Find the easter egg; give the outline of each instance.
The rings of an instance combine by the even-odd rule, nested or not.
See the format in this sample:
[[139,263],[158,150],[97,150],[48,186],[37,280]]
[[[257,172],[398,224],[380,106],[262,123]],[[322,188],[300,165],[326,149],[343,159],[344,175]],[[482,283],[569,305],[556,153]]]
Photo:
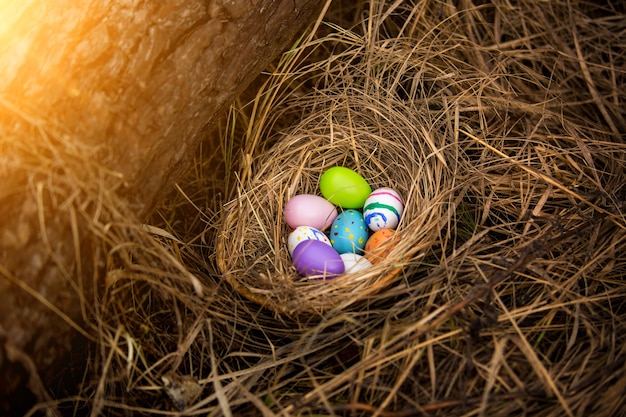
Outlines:
[[348,209],[338,215],[333,222],[329,234],[331,243],[333,248],[339,253],[363,253],[363,249],[367,241],[369,232],[362,215],[358,210],[352,209]]
[[371,262],[366,258],[364,256],[353,253],[344,253],[340,255],[340,256],[344,264],[345,273],[353,273],[361,271],[366,269],[372,266]]
[[288,239],[288,249],[290,254],[292,254],[297,245],[307,240],[317,240],[321,241],[325,243],[329,246],[331,246],[331,243],[329,239],[324,233],[317,229],[309,226],[298,226],[289,234]]
[[403,202],[399,194],[391,188],[383,187],[372,192],[365,201],[363,209],[363,213],[365,221],[369,228],[373,231],[377,231],[383,229],[395,229],[400,221],[404,208]]
[[333,277],[343,273],[346,270],[344,264],[339,254],[329,245],[319,240],[306,240],[295,247],[292,256],[293,263],[299,274],[308,277],[314,275],[322,275],[327,278]]
[[393,248],[395,245],[395,239],[393,239],[395,235],[395,231],[391,229],[382,229],[377,231],[370,236],[365,246],[365,256],[372,264],[376,264],[385,258]]
[[327,229],[332,223],[338,213],[336,207],[327,200],[319,196],[311,194],[299,194],[291,198],[286,204],[284,210],[284,217],[285,221],[291,228],[295,228],[299,226],[309,226],[322,231]]
[[348,168],[339,166],[329,168],[320,176],[320,190],[322,195],[331,203],[341,207],[353,209],[362,208],[365,201],[371,192],[371,188],[365,179],[356,172]]

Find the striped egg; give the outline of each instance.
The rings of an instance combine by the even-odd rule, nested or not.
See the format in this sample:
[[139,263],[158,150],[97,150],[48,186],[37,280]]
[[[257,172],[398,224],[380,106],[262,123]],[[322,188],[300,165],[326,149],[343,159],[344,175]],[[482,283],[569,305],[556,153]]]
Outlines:
[[364,221],[373,232],[383,229],[395,229],[400,221],[404,208],[404,204],[399,194],[391,188],[384,187],[375,190],[368,196],[364,204],[363,211]]

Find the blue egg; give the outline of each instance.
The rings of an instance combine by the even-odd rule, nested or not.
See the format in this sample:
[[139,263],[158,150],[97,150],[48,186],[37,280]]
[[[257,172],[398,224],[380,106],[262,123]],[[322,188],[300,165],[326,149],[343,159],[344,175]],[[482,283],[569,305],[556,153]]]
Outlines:
[[350,253],[362,254],[368,238],[368,228],[362,214],[357,210],[351,208],[340,213],[333,222],[330,229],[329,236],[332,246],[339,254]]

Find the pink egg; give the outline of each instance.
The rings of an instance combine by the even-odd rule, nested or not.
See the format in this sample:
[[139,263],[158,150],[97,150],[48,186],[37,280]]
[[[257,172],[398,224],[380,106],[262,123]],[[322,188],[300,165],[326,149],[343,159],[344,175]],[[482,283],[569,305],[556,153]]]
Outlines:
[[339,254],[330,246],[322,241],[314,240],[306,240],[295,247],[292,257],[294,265],[299,274],[305,276],[319,275],[329,279],[343,273],[345,269],[344,263]]
[[291,228],[295,228],[299,226],[309,226],[317,229],[323,231],[330,227],[335,218],[338,214],[336,207],[331,203],[322,197],[311,194],[300,194],[291,198],[284,207],[284,217],[285,221]]

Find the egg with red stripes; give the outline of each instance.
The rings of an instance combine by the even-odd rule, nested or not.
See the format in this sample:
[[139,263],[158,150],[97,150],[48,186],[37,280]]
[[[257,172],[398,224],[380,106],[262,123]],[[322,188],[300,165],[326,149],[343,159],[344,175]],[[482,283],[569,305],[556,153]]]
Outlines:
[[365,201],[363,208],[363,215],[365,222],[370,229],[375,232],[384,229],[395,229],[399,224],[404,208],[404,204],[400,195],[394,190],[387,187],[383,187],[375,190],[369,195]]

